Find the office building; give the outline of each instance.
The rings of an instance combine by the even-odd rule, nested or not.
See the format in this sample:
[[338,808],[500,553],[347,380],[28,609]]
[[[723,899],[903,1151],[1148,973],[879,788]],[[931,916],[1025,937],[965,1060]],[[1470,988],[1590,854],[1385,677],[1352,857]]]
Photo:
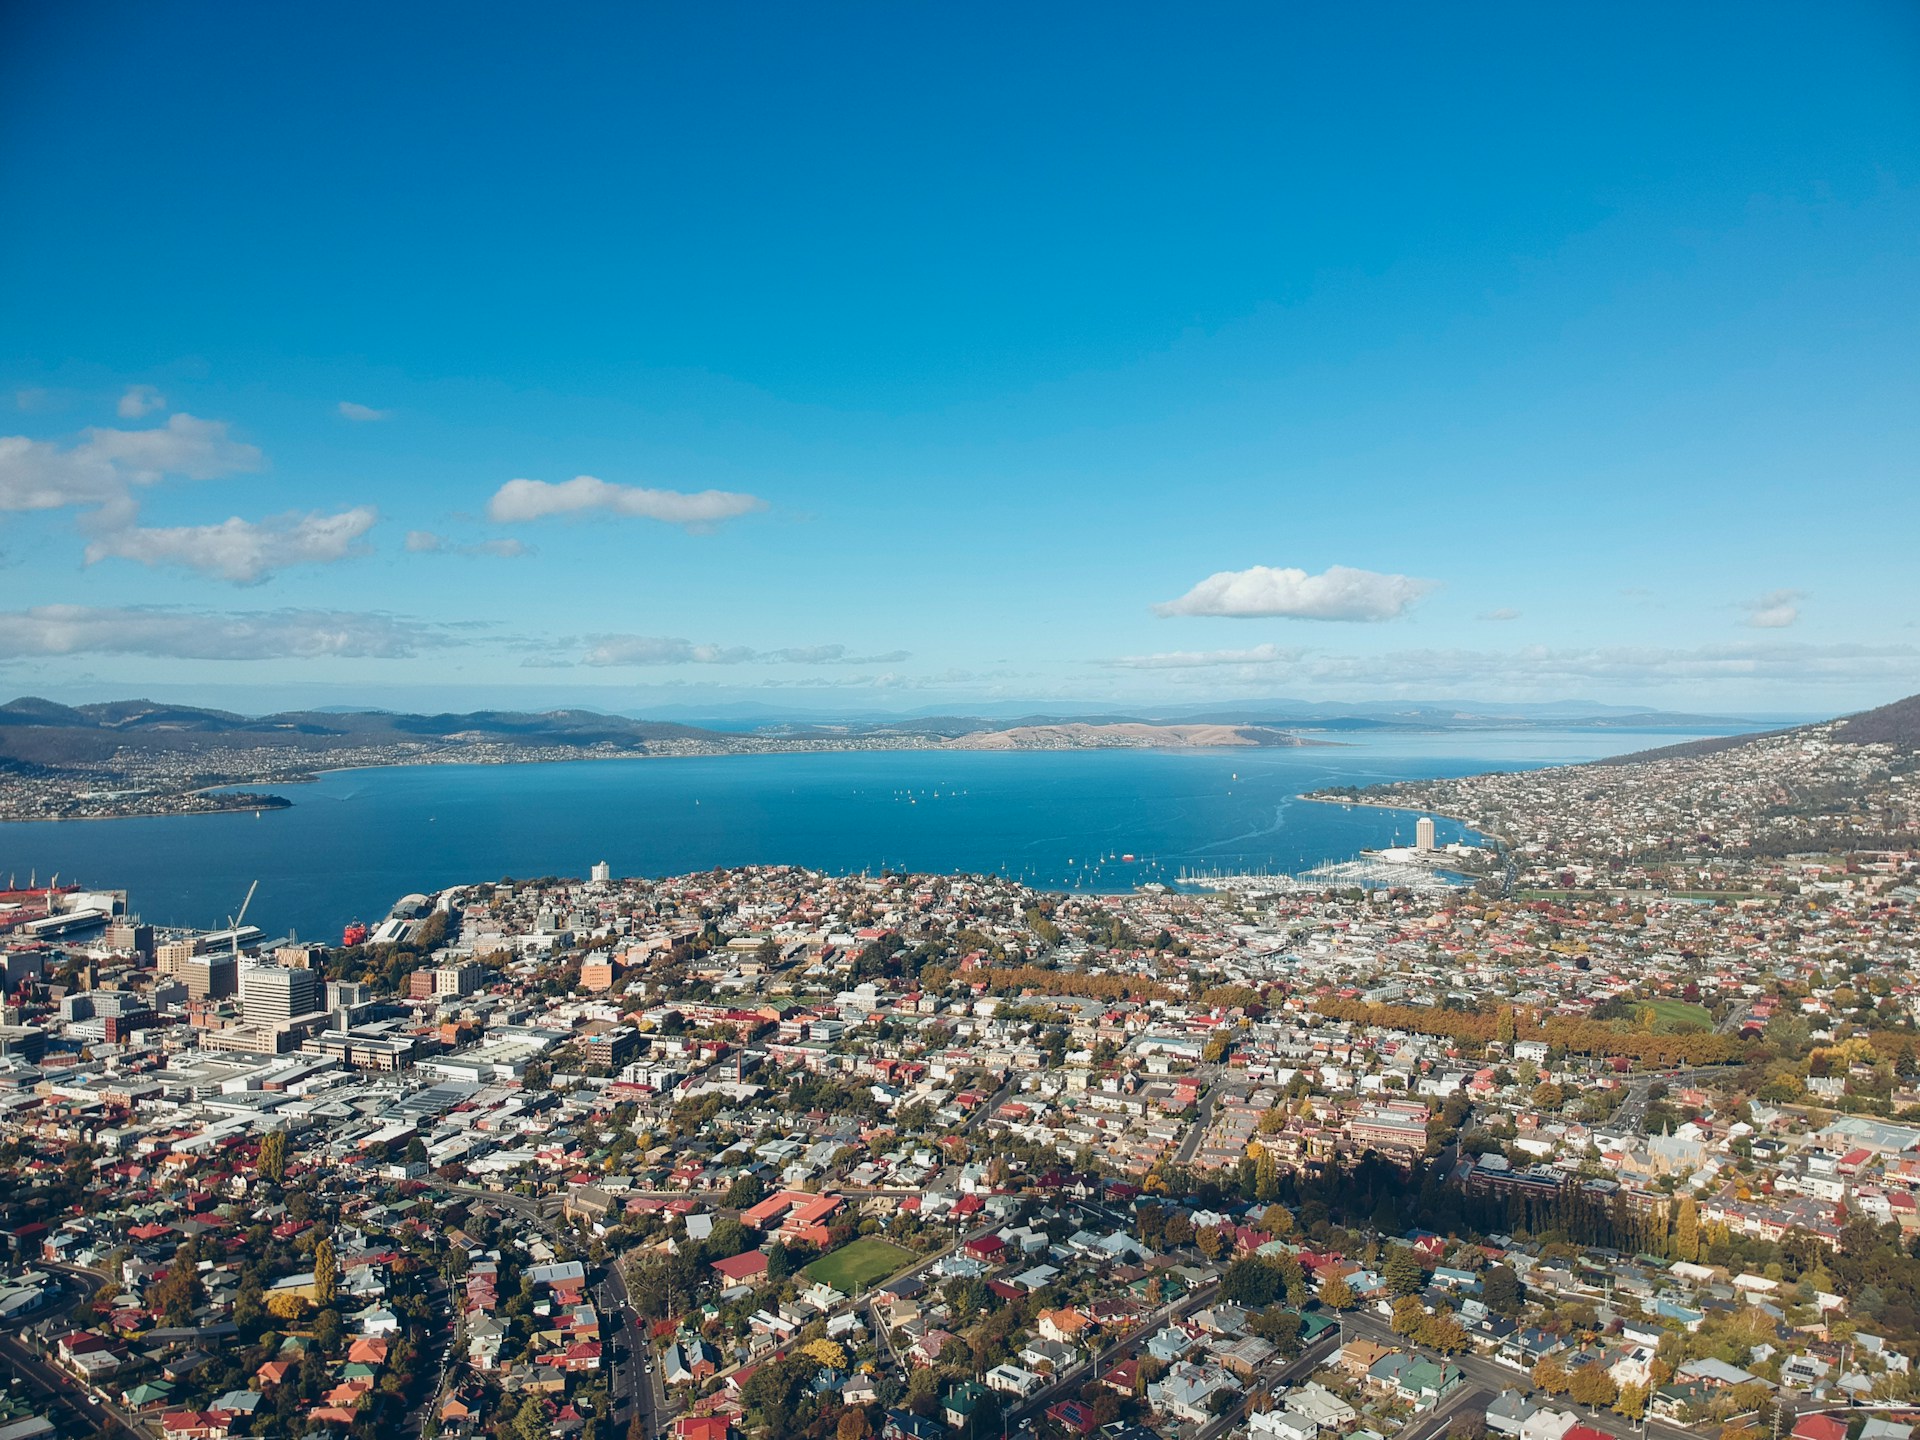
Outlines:
[[248,968],[241,975],[243,1020],[248,1024],[267,1026],[320,1012],[320,975],[312,970],[263,965]]

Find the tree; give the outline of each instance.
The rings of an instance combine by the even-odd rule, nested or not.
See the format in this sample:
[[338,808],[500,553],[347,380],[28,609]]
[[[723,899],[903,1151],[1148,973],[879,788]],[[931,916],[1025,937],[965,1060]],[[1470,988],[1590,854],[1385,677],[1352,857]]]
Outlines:
[[1228,1244],[1227,1236],[1223,1233],[1224,1227],[1208,1227],[1198,1231],[1195,1238],[1198,1247],[1203,1255],[1210,1261],[1216,1261],[1226,1249]]
[[1509,1316],[1517,1314],[1523,1303],[1522,1290],[1515,1272],[1507,1266],[1496,1265],[1489,1268],[1481,1278],[1483,1303],[1491,1310],[1499,1314]]
[[1699,1224],[1696,1203],[1692,1195],[1682,1195],[1676,1203],[1673,1211],[1670,1244],[1673,1255],[1681,1261],[1692,1262],[1698,1260],[1700,1251]]
[[544,1405],[538,1398],[529,1396],[523,1403],[515,1418],[513,1429],[516,1440],[548,1440],[551,1432]]
[[1502,1007],[1497,1016],[1495,1030],[1495,1040],[1504,1046],[1510,1047],[1515,1043],[1517,1028],[1514,1013],[1511,1007]]
[[836,1370],[844,1369],[847,1363],[847,1356],[843,1346],[826,1337],[819,1337],[800,1347],[802,1352],[817,1361],[821,1366]]
[[267,1296],[266,1309],[275,1318],[287,1321],[297,1321],[307,1309],[307,1302],[300,1296],[287,1291],[279,1291]]
[[1646,1412],[1650,1396],[1650,1386],[1643,1384],[1622,1386],[1614,1406],[1616,1412],[1631,1421],[1639,1421]]
[[1393,1246],[1382,1269],[1382,1279],[1391,1294],[1397,1298],[1416,1294],[1424,1285],[1424,1272],[1418,1255],[1409,1246]]
[[1617,1386],[1608,1373],[1598,1363],[1590,1363],[1581,1367],[1571,1375],[1568,1388],[1569,1397],[1579,1404],[1595,1407],[1612,1405],[1618,1396]]
[[842,1412],[835,1430],[835,1440],[866,1440],[872,1431],[865,1411],[858,1407],[849,1407]]
[[324,1308],[330,1306],[335,1298],[337,1287],[337,1268],[334,1250],[330,1239],[322,1238],[316,1245],[313,1252],[313,1297],[316,1304]]
[[1320,1298],[1323,1304],[1337,1311],[1343,1311],[1352,1307],[1356,1298],[1353,1291],[1344,1278],[1335,1275],[1320,1288]]
[[1270,1306],[1254,1314],[1247,1327],[1253,1334],[1272,1343],[1283,1355],[1290,1356],[1298,1353],[1301,1328],[1301,1316],[1294,1311],[1277,1306]]
[[1412,1336],[1427,1319],[1424,1307],[1416,1296],[1405,1296],[1396,1302],[1392,1310],[1391,1328],[1396,1335]]
[[1567,1392],[1570,1379],[1564,1367],[1550,1355],[1537,1360],[1530,1373],[1534,1386],[1548,1394],[1556,1396]]
[[283,1181],[285,1173],[286,1137],[284,1130],[273,1130],[266,1133],[261,1142],[256,1163],[256,1171],[259,1176],[277,1184]]
[[1444,1309],[1419,1324],[1414,1333],[1416,1340],[1427,1347],[1449,1355],[1459,1353],[1467,1348],[1468,1340],[1463,1327]]

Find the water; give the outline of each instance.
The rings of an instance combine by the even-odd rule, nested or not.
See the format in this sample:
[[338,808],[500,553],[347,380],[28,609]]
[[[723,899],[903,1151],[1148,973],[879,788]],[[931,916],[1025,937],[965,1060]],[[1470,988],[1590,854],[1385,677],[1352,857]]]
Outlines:
[[[664,875],[747,863],[793,863],[842,874],[884,868],[937,872],[995,872],[1047,888],[1118,891],[1189,868],[1297,870],[1412,838],[1414,815],[1296,801],[1299,793],[1324,786],[1568,763],[1687,739],[1674,733],[1519,731],[1364,737],[1336,748],[1196,751],[866,752],[480,766],[435,766],[342,772],[284,790],[292,809],[234,814],[0,825],[0,879],[37,873],[128,892],[131,907],[153,924],[222,925],[256,879],[261,883],[247,919],[269,933],[333,939],[349,920],[377,921],[402,894],[503,876],[581,875],[603,858],[617,875]],[[1463,835],[1457,824],[1438,822],[1441,843]]]

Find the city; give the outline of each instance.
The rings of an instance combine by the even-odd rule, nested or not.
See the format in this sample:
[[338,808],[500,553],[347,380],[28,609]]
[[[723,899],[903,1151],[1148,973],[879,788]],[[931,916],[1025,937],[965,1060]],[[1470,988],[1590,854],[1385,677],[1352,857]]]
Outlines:
[[[449,1437],[1081,1434],[1393,1437],[1782,1434],[1836,1440],[1865,1406],[1874,1440],[1904,1437],[1920,1323],[1920,866],[1912,814],[1873,797],[1912,762],[1897,746],[1842,747],[1822,728],[1691,758],[1595,765],[1433,787],[1432,799],[1502,824],[1511,873],[1440,888],[1325,888],[1283,877],[1099,896],[1040,892],[991,876],[840,876],[769,866],[672,877],[505,880],[410,896],[336,945],[274,941],[255,925],[181,934],[139,924],[131,896],[44,888],[7,895],[0,1119],[13,1190],[0,1210],[9,1250],[1,1357],[86,1426],[161,1440],[345,1430]],[[1827,795],[1838,768],[1901,850],[1783,851],[1725,823],[1750,789]],[[1673,764],[1720,771],[1675,784]]]

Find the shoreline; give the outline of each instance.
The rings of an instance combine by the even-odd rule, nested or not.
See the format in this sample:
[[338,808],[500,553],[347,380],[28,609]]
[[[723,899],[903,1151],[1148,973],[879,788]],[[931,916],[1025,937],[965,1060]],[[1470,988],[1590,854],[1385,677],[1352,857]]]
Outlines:
[[1460,825],[1469,832],[1498,842],[1503,846],[1510,845],[1507,837],[1482,827],[1467,817],[1432,808],[1392,804],[1384,801],[1355,798],[1322,796],[1304,793],[1295,798],[1310,803],[1327,805],[1354,806],[1446,819]]
[[[1157,744],[1095,744],[991,747],[954,744],[820,745],[775,741],[762,746],[605,754],[481,757],[452,754],[411,756],[401,759],[320,767],[283,778],[220,781],[168,794],[181,797],[208,795],[255,785],[292,786],[316,784],[323,776],[356,772],[456,765],[483,767],[510,765],[559,765],[592,762],[750,758],[762,756],[935,753],[1011,755],[1046,755],[1070,753],[1184,753],[1233,754],[1274,750],[1288,752],[1312,748],[1348,748],[1341,743],[1306,740],[1290,746]],[[281,804],[79,815],[30,815],[0,814],[0,825],[188,818],[296,808],[293,800],[277,796]]]

